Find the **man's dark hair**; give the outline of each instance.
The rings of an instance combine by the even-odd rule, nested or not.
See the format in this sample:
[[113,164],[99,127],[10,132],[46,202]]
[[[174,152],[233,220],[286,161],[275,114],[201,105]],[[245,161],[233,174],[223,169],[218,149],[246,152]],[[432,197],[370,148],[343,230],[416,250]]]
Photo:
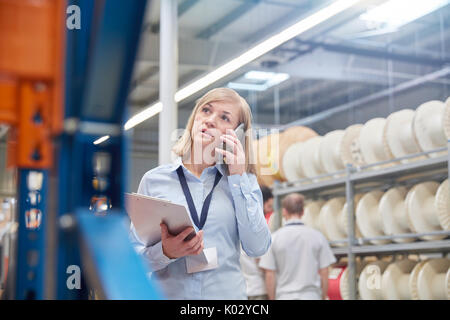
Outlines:
[[286,211],[290,214],[301,214],[303,213],[304,205],[304,196],[298,193],[292,193],[283,198],[282,203],[282,207],[286,209]]
[[273,195],[270,188],[266,187],[267,186],[262,186],[261,188],[263,199],[263,203],[264,203],[270,199],[273,198]]

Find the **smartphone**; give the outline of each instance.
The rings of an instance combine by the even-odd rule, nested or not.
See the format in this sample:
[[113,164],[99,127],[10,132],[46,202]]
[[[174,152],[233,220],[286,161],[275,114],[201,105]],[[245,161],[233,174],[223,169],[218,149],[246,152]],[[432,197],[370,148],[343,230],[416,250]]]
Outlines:
[[[234,131],[237,137],[241,143],[245,151],[245,140],[244,123],[241,123]],[[216,155],[216,163],[222,164],[226,164],[225,163],[223,159],[223,155],[217,152]],[[232,151],[231,147],[226,145],[223,141],[220,145],[220,146],[223,150]]]

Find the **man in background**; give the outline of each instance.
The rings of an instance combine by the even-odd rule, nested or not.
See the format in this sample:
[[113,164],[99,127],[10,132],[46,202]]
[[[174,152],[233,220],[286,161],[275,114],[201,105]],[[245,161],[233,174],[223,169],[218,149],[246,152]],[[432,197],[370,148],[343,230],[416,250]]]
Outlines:
[[[268,300],[265,283],[265,278],[263,270],[258,266],[259,258],[254,258],[247,256],[241,247],[241,255],[240,259],[241,269],[243,273],[246,283],[247,287],[247,295],[249,300]],[[263,186],[261,188],[263,199],[263,210],[267,223],[269,219],[273,212],[273,195],[270,188]]]
[[336,261],[326,238],[318,231],[304,225],[301,221],[304,204],[304,197],[298,193],[291,193],[282,200],[282,214],[286,224],[272,235],[272,244],[267,253],[260,259],[259,266],[265,270],[265,278],[268,298],[280,300],[315,300],[326,299],[328,288],[328,267]]

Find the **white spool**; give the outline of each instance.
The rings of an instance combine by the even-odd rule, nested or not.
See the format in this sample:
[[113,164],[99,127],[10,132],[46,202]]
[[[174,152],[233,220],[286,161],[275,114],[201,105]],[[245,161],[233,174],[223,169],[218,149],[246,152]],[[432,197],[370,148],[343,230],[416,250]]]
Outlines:
[[345,197],[339,197],[337,198],[333,198],[327,201],[322,207],[320,211],[319,217],[319,221],[320,229],[327,239],[331,240],[336,237],[336,219],[337,215],[341,212],[345,202]]
[[435,205],[437,212],[438,219],[441,226],[444,230],[450,230],[450,198],[449,193],[450,195],[449,184],[449,179],[442,182],[438,189],[436,193],[435,201]]
[[450,259],[444,258],[438,259],[430,259],[422,262],[417,265],[412,272],[409,283],[412,298],[416,300],[450,300],[450,274],[449,270],[450,266]]
[[[348,238],[349,229],[348,212],[348,206],[347,201],[344,205],[339,218],[339,223],[338,225],[345,238]],[[354,197],[354,212],[356,212],[356,209],[359,202],[363,195],[364,194],[356,194]],[[354,224],[355,230],[355,237],[361,239],[362,235],[357,224],[357,223]]]
[[[374,118],[365,123],[360,132],[359,139],[362,154],[364,159],[367,164],[371,164],[392,159],[393,159],[393,155],[384,148],[384,130],[386,123],[386,119],[382,118]],[[378,166],[374,168],[384,167],[382,166]]]
[[[406,210],[406,205],[405,201],[407,193],[407,189],[404,187],[396,187],[390,189],[384,193],[380,200],[379,207],[379,212],[381,216],[385,234],[390,235],[408,233],[412,232]],[[416,241],[414,238],[397,238],[392,240],[395,242],[403,243]]]
[[301,152],[304,150],[303,146],[304,142],[298,142],[293,144],[288,148],[283,156],[282,163],[285,175],[287,180],[291,182],[301,179],[305,177],[302,173],[299,165]]
[[[319,154],[319,149],[320,143],[323,138],[322,136],[316,136],[306,141],[303,146],[303,150],[300,155],[300,163],[301,173],[302,171],[307,178],[312,178],[325,173],[321,164]],[[314,183],[320,180],[318,179],[313,179]]]
[[[340,293],[343,300],[350,300],[350,295],[349,278],[348,280],[349,275],[348,268],[346,268],[343,272],[340,281]],[[359,278],[362,271],[368,263],[366,260],[362,260],[364,261],[355,261],[355,275],[357,283],[359,282]]]
[[389,264],[389,262],[380,260],[373,262],[369,263],[362,271],[358,283],[358,288],[360,296],[362,300],[383,300],[383,296],[381,288],[381,283],[382,275],[386,268]]
[[[415,137],[412,123],[415,115],[415,111],[410,109],[404,109],[397,112],[392,113],[387,119],[384,131],[384,145],[386,154],[392,153],[395,158],[398,158],[413,154],[420,153],[421,149]],[[413,158],[400,160],[403,163],[407,163],[419,160],[423,160],[427,157],[421,156]]]
[[410,290],[409,285],[410,274],[417,262],[407,259],[404,259],[399,261],[392,263],[386,268],[382,276],[382,284],[381,289],[383,298],[387,300],[411,300],[412,298]]
[[[424,103],[417,108],[413,123],[413,127],[416,138],[420,146],[423,151],[428,151],[444,147],[446,146],[447,140],[443,125],[445,104],[441,101],[433,100]],[[446,152],[439,152],[430,154],[431,157],[437,157],[446,154]]]
[[[383,194],[383,192],[379,190],[374,190],[364,195],[359,202],[357,206],[356,213],[356,222],[361,232],[364,237],[371,237],[384,236],[384,230],[381,216],[378,208],[380,200]],[[388,240],[371,240],[370,242],[374,244],[385,244],[391,242]]]
[[444,131],[446,135],[447,140],[450,140],[450,97],[446,99],[445,106],[443,117],[443,125]]
[[[435,204],[435,198],[436,192],[439,186],[439,183],[432,181],[416,184],[408,193],[406,199],[406,205],[408,217],[413,231],[419,233],[427,233],[442,230],[438,217],[437,210]],[[428,240],[435,240],[444,239],[446,235],[435,235],[433,236],[422,236],[421,239]]]
[[335,130],[326,134],[322,140],[319,147],[319,154],[321,163],[326,173],[335,173],[333,172],[344,170],[345,166],[340,157],[340,150],[342,139],[344,135],[344,130]]
[[359,138],[360,132],[363,126],[362,124],[357,124],[350,126],[345,129],[343,137],[341,141],[340,152],[340,156],[342,161],[344,165],[349,164],[356,166],[362,166],[366,164],[361,151],[361,147],[359,142]]
[[323,233],[320,227],[320,211],[322,207],[325,203],[325,201],[321,200],[316,200],[318,201],[313,201],[307,204],[306,205],[304,209],[304,213],[301,219],[304,224],[317,230],[318,230]]

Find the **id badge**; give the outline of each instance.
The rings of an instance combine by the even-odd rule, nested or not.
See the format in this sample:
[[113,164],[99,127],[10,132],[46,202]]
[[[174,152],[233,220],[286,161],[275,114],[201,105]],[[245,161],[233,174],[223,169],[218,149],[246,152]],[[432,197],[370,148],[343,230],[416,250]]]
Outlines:
[[207,261],[206,263],[201,257],[193,255],[191,256],[186,256],[186,263],[187,273],[192,273],[215,269],[218,267],[218,262],[217,251],[216,247],[211,247],[213,248],[209,248],[202,250],[205,254]]

